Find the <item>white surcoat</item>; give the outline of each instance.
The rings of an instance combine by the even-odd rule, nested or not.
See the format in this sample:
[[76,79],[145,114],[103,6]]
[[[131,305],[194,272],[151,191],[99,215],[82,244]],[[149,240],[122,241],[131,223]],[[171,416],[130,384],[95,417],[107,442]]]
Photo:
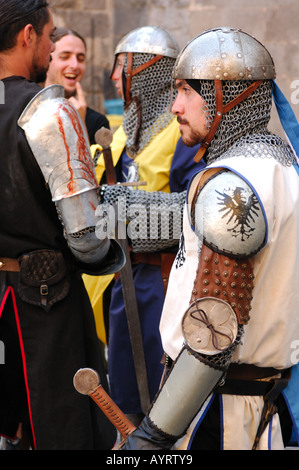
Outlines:
[[[272,158],[258,158],[237,156],[216,162],[206,168],[226,168],[239,175],[252,189],[258,199],[266,220],[267,235],[264,247],[253,258],[255,280],[249,322],[244,328],[244,335],[232,358],[232,362],[243,364],[253,364],[260,367],[288,368],[298,362],[299,324],[298,308],[299,302],[299,178],[294,166],[284,166]],[[196,235],[191,223],[190,210],[191,204],[197,193],[197,186],[205,170],[194,177],[190,185],[184,210],[183,233],[179,250],[171,272],[160,327],[163,346],[166,353],[174,360],[182,348],[183,342],[181,327],[182,318],[189,305],[200,254],[201,242]],[[222,395],[224,427],[223,445],[224,449],[250,449],[253,441],[263,405],[263,397]],[[261,449],[282,448],[282,442],[278,415],[275,415],[259,444]]]

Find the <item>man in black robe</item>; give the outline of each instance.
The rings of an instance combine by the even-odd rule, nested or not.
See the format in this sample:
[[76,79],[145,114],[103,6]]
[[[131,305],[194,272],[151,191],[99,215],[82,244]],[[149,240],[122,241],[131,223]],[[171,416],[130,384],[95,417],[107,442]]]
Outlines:
[[[73,376],[80,367],[92,367],[100,373],[102,385],[107,388],[104,365],[99,348],[92,309],[80,275],[80,263],[69,248],[64,235],[63,228],[42,173],[23,131],[17,124],[20,115],[28,103],[42,89],[35,84],[44,80],[53,46],[51,39],[54,29],[51,13],[44,0],[0,0],[0,79],[4,85],[4,98],[0,105],[0,184],[1,188],[0,219],[0,343],[4,345],[5,357],[4,364],[0,364],[0,434],[14,439],[22,427],[22,443],[27,436],[32,449],[51,450],[111,449],[115,440],[115,429],[90,399],[79,394],[73,387]],[[43,307],[43,288],[52,292],[53,297],[47,308]],[[99,258],[93,266],[96,271],[105,262]],[[44,278],[48,280],[48,287],[40,284]]]

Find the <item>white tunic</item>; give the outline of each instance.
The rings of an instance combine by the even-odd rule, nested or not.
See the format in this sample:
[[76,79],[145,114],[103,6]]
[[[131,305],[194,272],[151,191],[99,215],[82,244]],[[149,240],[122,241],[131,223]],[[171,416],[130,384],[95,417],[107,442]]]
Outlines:
[[[266,218],[267,228],[267,240],[265,246],[254,258],[254,273],[255,277],[250,321],[244,328],[243,338],[233,357],[232,362],[250,364],[262,367],[273,367],[279,369],[291,367],[298,359],[294,351],[299,339],[299,318],[298,314],[299,296],[299,178],[293,166],[285,167],[272,158],[238,157],[216,162],[208,167],[227,168],[241,176],[251,187],[259,199]],[[164,350],[173,360],[182,348],[183,340],[181,329],[181,320],[189,304],[198,261],[198,254],[200,250],[200,243],[190,223],[190,205],[197,192],[196,188],[205,170],[194,177],[189,189],[187,203],[185,206],[183,231],[185,247],[185,253],[180,250],[172,268],[166,297],[161,319],[160,328]],[[251,449],[263,404],[262,397],[248,397],[223,395],[224,415],[224,449]],[[272,430],[277,429],[277,438],[274,443],[272,432],[272,447],[281,448],[282,443],[280,435],[278,414],[271,424]],[[260,447],[268,449],[270,445],[265,432]],[[180,266],[178,262],[183,253],[185,260]]]

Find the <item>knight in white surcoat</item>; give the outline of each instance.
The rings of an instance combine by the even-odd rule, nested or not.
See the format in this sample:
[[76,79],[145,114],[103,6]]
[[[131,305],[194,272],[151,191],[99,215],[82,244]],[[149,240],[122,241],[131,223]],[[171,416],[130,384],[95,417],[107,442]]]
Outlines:
[[184,223],[179,250],[173,265],[161,320],[160,329],[166,361],[164,382],[146,418],[124,445],[123,449],[166,449],[217,450],[284,449],[291,436],[292,422],[283,393],[288,386],[292,370],[297,361],[292,349],[299,337],[299,320],[297,311],[299,299],[299,186],[297,157],[291,145],[268,130],[271,110],[275,73],[274,63],[269,53],[260,42],[240,30],[229,28],[216,28],[204,32],[190,42],[181,52],[176,61],[173,74],[177,93],[172,109],[179,123],[183,142],[190,146],[202,143],[195,159],[204,158],[208,166],[193,178],[188,190],[184,213]]

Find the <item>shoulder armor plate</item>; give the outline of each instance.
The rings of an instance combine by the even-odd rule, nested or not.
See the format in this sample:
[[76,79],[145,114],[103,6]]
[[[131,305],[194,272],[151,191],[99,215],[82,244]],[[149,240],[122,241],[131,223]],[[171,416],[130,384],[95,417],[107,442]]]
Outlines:
[[213,176],[200,190],[197,197],[194,214],[195,232],[203,239],[203,243],[210,247],[212,250],[226,255],[239,258],[251,256],[257,253],[264,246],[266,235],[266,225],[263,211],[257,196],[249,185],[238,175],[230,171],[222,171]]

